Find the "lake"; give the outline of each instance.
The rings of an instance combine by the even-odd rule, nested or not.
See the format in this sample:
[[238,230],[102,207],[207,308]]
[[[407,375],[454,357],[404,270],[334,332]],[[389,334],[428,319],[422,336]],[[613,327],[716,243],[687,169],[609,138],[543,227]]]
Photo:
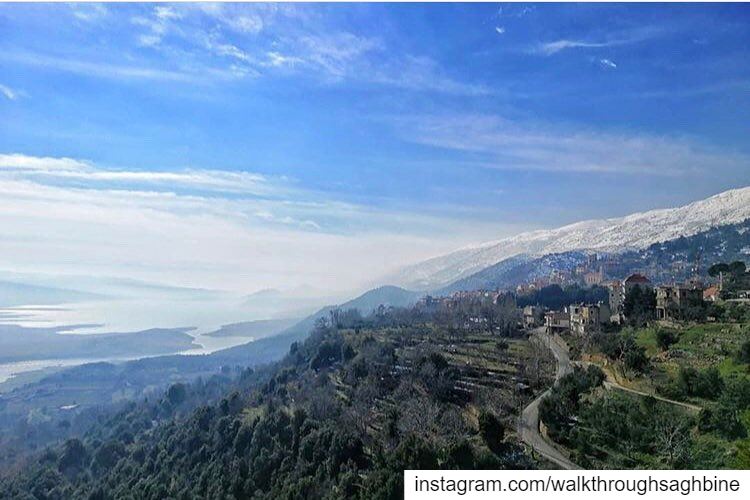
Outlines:
[[[165,299],[132,299],[102,300],[55,306],[25,306],[0,308],[0,323],[18,325],[31,328],[63,327],[62,336],[67,333],[88,334],[143,331],[152,328],[175,328],[189,326],[196,327],[190,333],[201,347],[185,351],[180,354],[204,354],[246,343],[255,339],[251,337],[212,337],[205,334],[216,330],[223,325],[256,319],[265,319],[242,307],[240,301],[228,300],[224,296],[221,300]],[[0,384],[17,374],[47,368],[73,366],[97,361],[124,361],[141,357],[103,358],[99,357],[67,359],[51,359],[15,362],[0,364]]]

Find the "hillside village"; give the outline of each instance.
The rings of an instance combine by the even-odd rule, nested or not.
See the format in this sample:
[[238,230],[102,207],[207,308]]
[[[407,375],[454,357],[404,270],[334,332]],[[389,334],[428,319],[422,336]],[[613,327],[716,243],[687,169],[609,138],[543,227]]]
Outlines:
[[[311,334],[294,342],[283,359],[269,367],[243,370],[237,379],[226,376],[192,384],[174,384],[163,397],[151,397],[111,413],[102,413],[85,434],[45,451],[41,458],[27,465],[29,471],[1,485],[10,497],[36,487],[50,499],[89,495],[97,486],[96,474],[105,478],[108,491],[134,491],[143,496],[228,496],[228,492],[265,498],[294,496],[301,485],[317,493],[335,488],[351,497],[372,498],[373,491],[388,491],[384,498],[397,498],[402,469],[548,468],[553,467],[714,469],[750,467],[750,361],[748,285],[750,277],[743,262],[715,263],[686,284],[652,280],[642,272],[613,279],[593,257],[590,266],[568,277],[555,273],[548,283],[528,283],[528,289],[463,291],[441,296],[424,296],[410,307],[379,306],[365,316],[355,308],[333,308],[317,319]],[[569,346],[571,372],[560,377],[558,356],[543,341],[545,337]],[[231,483],[213,480],[229,468],[237,471]],[[591,272],[602,274],[600,283],[585,283]],[[174,465],[166,476],[154,460]],[[528,407],[538,406],[538,416],[528,420]],[[41,486],[35,483],[37,477],[49,477]],[[543,442],[559,459],[539,447]]]
[[[532,282],[518,285],[514,291],[500,290],[480,290],[460,291],[440,297],[426,295],[416,303],[416,308],[431,311],[442,309],[466,312],[465,327],[488,325],[501,311],[506,318],[517,308],[518,321],[525,330],[543,326],[549,334],[569,332],[580,335],[613,330],[631,320],[641,324],[653,320],[664,323],[684,321],[715,322],[720,314],[718,304],[723,304],[731,310],[750,303],[750,284],[744,276],[746,272],[745,264],[740,261],[712,266],[702,274],[696,268],[692,277],[682,282],[667,279],[663,273],[659,282],[652,281],[644,272],[634,272],[620,279],[613,278],[605,271],[608,261],[599,261],[594,253],[586,264],[575,267],[572,272],[553,270],[548,277],[536,279]],[[590,299],[567,303],[558,308],[553,305],[566,297],[566,290]],[[732,281],[725,284],[725,278]]]

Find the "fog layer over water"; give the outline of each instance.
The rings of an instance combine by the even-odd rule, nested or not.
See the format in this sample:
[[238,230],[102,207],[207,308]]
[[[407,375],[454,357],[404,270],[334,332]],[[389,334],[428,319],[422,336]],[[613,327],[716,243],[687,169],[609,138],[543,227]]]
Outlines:
[[[190,298],[124,298],[99,300],[52,306],[47,305],[41,306],[30,305],[0,308],[0,324],[15,325],[31,328],[45,328],[62,327],[60,335],[73,334],[91,334],[122,332],[134,332],[157,328],[195,327],[187,333],[193,336],[198,347],[181,352],[181,354],[204,354],[252,341],[252,337],[233,336],[229,337],[216,337],[205,335],[218,329],[223,325],[259,319],[278,317],[289,317],[292,313],[303,314],[308,310],[287,312],[277,308],[259,307],[247,301],[245,297],[220,296],[215,298],[210,297]],[[64,358],[0,363],[0,383],[19,373],[53,367],[71,366],[96,361],[122,361],[144,356],[105,358],[92,356],[91,358]]]

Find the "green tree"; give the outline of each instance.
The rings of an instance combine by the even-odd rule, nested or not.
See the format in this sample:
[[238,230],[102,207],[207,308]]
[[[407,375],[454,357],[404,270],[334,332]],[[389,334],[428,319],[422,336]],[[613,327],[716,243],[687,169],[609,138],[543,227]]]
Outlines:
[[627,292],[623,306],[623,312],[629,323],[634,326],[641,327],[645,325],[655,317],[656,303],[656,296],[654,291],[648,287],[634,286]]
[[83,443],[78,439],[69,439],[64,443],[62,453],[58,461],[58,468],[63,472],[80,469],[88,461],[88,453]]
[[679,339],[677,333],[672,330],[662,328],[658,328],[656,332],[656,341],[659,348],[664,351],[668,350],[670,346],[676,343]]
[[503,452],[503,442],[505,434],[505,427],[501,421],[491,412],[483,410],[479,416],[479,432],[488,448],[499,455]]
[[750,340],[744,342],[740,347],[738,354],[738,360],[743,363],[750,364]]
[[716,263],[711,266],[708,270],[709,275],[713,277],[719,276],[721,273],[725,274],[729,272],[729,266],[725,263]]
[[170,402],[175,406],[181,404],[186,399],[187,393],[187,389],[185,385],[186,384],[178,383],[170,386],[167,392],[167,397]]

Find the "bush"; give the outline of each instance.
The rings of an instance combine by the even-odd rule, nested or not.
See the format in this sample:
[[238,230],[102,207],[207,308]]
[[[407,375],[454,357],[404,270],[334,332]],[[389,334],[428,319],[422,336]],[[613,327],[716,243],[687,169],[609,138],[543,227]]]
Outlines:
[[482,411],[479,416],[479,432],[488,448],[498,455],[502,454],[503,446],[503,442],[505,434],[505,427],[501,421],[493,414],[487,411]]
[[747,364],[750,364],[750,340],[744,342],[740,347],[737,357],[739,362]]
[[667,329],[661,329],[661,328],[656,331],[656,341],[659,348],[664,351],[668,350],[670,346],[676,343],[679,339],[677,333],[671,330]]

